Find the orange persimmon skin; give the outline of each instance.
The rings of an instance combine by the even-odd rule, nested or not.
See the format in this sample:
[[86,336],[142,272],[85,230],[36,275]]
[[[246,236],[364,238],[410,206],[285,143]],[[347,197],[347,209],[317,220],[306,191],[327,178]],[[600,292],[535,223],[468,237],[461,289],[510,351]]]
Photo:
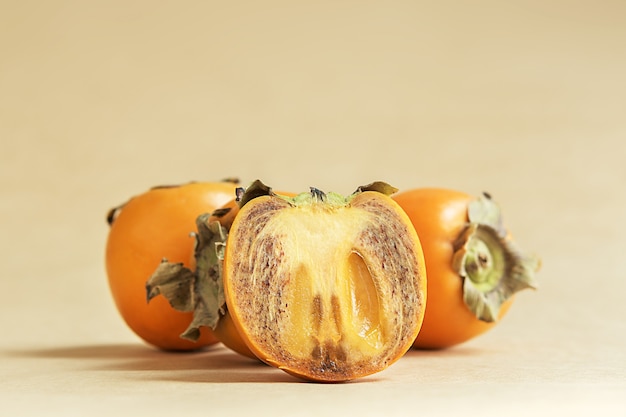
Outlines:
[[[391,196],[405,211],[411,220],[421,241],[427,274],[427,290],[428,298],[422,327],[413,346],[417,348],[430,349],[445,348],[465,342],[485,332],[495,326],[499,321],[488,323],[478,319],[469,309],[463,301],[463,280],[453,268],[452,264],[454,243],[468,222],[468,205],[475,197],[458,191],[434,188],[419,188],[402,192]],[[512,303],[511,298],[500,307],[499,319],[503,317]]]
[[180,312],[171,307],[164,297],[157,297],[148,303],[146,297],[146,282],[164,258],[171,262],[181,262],[189,267],[192,261],[194,250],[194,239],[190,234],[196,230],[196,219],[198,215],[212,211],[234,198],[236,184],[225,182],[210,183],[192,183],[170,187],[154,188],[133,198],[116,210],[114,217],[110,218],[111,224],[106,246],[106,268],[110,290],[119,313],[133,332],[147,343],[164,350],[175,350],[182,351],[193,350],[217,343],[217,339],[209,329],[203,329],[200,339],[195,343],[180,337],[192,320],[192,313]]

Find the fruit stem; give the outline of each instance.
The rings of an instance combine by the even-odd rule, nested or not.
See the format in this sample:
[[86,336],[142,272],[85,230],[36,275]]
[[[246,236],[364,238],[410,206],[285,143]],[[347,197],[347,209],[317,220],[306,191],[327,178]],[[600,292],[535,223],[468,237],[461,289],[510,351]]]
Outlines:
[[324,202],[326,199],[326,194],[322,191],[319,189],[314,187],[310,187],[310,191],[313,198],[314,199],[319,202]]

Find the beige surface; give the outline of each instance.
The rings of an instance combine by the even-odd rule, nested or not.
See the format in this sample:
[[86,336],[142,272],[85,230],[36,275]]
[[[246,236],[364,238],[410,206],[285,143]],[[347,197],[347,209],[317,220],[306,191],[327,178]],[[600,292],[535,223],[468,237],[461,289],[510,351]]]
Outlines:
[[[3,266],[0,299],[0,415],[173,415],[179,408],[191,415],[330,415],[457,415],[462,409],[472,415],[626,415],[626,349],[624,253],[626,101],[626,1],[462,1],[418,2],[325,1],[321,2],[237,1],[0,1],[0,250]],[[236,174],[246,183],[258,177],[279,189],[306,190],[308,186],[348,193],[358,185],[380,178],[402,188],[430,185],[451,187],[475,193],[488,189],[504,207],[506,221],[521,245],[543,257],[539,291],[521,293],[506,319],[492,332],[459,347],[443,352],[413,352],[384,372],[353,383],[338,385],[303,384],[276,370],[249,363],[220,347],[200,354],[175,355],[158,352],[142,344],[122,323],[109,296],[103,265],[106,209],[155,184],[217,179]]]

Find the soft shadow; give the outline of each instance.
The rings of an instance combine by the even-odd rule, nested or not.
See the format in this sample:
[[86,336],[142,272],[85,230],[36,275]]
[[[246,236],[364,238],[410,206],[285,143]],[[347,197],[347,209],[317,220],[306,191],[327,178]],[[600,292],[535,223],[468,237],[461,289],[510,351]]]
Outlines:
[[484,356],[485,354],[489,354],[489,350],[484,347],[477,347],[469,345],[459,345],[441,349],[423,349],[411,348],[404,356],[417,358],[420,357],[446,357],[450,358],[455,357],[469,357]]
[[[213,346],[203,350],[190,352],[174,352],[158,350],[147,345],[135,344],[113,344],[109,345],[92,345],[16,350],[5,352],[9,357],[20,358],[65,359],[83,362],[85,370],[104,372],[123,372],[125,377],[133,379],[201,383],[265,383],[269,382],[298,383],[310,383],[261,362],[240,355],[220,345]],[[375,382],[378,378],[372,376],[347,382],[348,384]]]
[[[137,344],[112,344],[108,345],[61,346],[49,348],[14,350],[8,352],[9,356],[20,357],[43,358],[91,359],[123,359],[142,358],[149,354],[156,352],[160,352],[148,346]],[[203,351],[192,352],[191,353],[194,354],[199,353]]]
[[293,382],[300,381],[277,369],[268,366],[260,362],[240,355],[220,345],[211,347],[204,350],[189,352],[178,352],[162,351],[142,344],[130,345],[93,345],[17,350],[5,352],[10,357],[21,358],[60,359],[77,360],[85,363],[85,369],[95,371],[115,371],[128,373],[134,379],[133,372],[138,372],[136,377],[184,382]]
[[372,377],[366,377],[344,382],[318,382],[305,380],[291,376],[275,368],[269,367],[265,369],[260,369],[255,373],[240,374],[236,372],[230,372],[226,374],[215,375],[208,373],[171,374],[163,378],[160,377],[155,379],[177,382],[216,383],[230,383],[253,382],[261,383],[268,382],[298,383],[316,385],[330,385],[365,384],[380,381],[383,379]]

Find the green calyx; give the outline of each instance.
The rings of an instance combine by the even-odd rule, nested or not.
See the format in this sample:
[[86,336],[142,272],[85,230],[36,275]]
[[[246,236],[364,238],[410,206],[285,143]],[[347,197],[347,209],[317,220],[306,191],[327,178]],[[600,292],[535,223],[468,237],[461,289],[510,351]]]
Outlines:
[[522,254],[508,237],[503,225],[500,209],[487,193],[469,203],[468,212],[469,223],[457,240],[453,260],[453,267],[463,279],[463,297],[465,303],[478,319],[487,322],[497,321],[501,305],[515,293],[527,288],[536,288],[534,276],[540,264],[538,257]]
[[237,192],[239,207],[242,207],[250,201],[257,197],[265,195],[270,195],[285,199],[286,201],[295,206],[308,205],[318,203],[324,203],[331,206],[344,206],[348,204],[352,198],[363,192],[370,191],[378,192],[388,196],[398,191],[398,189],[382,181],[377,181],[363,186],[359,186],[353,193],[346,197],[340,194],[333,192],[326,193],[314,187],[310,187],[310,191],[301,193],[293,197],[284,196],[274,193],[270,187],[264,184],[259,180],[255,180],[248,189],[238,188]]

